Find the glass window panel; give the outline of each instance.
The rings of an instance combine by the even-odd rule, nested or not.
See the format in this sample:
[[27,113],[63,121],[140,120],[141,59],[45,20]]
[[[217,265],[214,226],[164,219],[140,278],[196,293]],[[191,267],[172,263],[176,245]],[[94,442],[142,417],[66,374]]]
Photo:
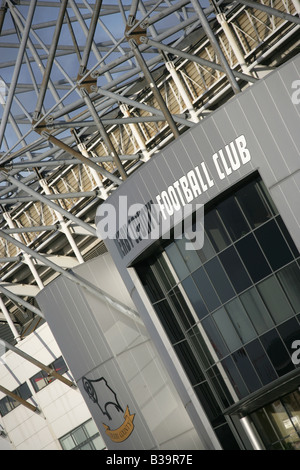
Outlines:
[[48,385],[47,375],[46,372],[42,371],[40,371],[40,372],[34,375],[30,380],[35,392],[37,392],[42,389],[47,385]]
[[72,432],[72,436],[74,439],[77,445],[82,443],[86,441],[87,440],[87,436],[83,429],[84,428],[78,428],[78,429]]
[[249,394],[246,386],[241,376],[241,375],[231,357],[228,357],[223,360],[222,361],[221,363],[229,379],[238,398],[241,399]]
[[252,181],[246,186],[242,188],[236,192],[236,197],[238,201],[241,206],[243,211],[246,216],[249,223],[253,229],[257,227],[271,218],[275,212],[273,203],[271,201],[270,197],[268,196],[263,184],[256,181]]
[[277,329],[287,349],[290,352],[291,356],[294,351],[292,348],[292,343],[296,340],[300,340],[300,327],[298,322],[295,318],[291,318],[291,319],[278,326]]
[[16,389],[15,393],[25,400],[26,400],[31,397],[32,397],[32,394],[30,389],[27,383],[25,383],[21,385]]
[[73,436],[68,436],[60,440],[62,446],[64,450],[70,450],[74,448],[76,444],[75,443],[72,437]]
[[176,244],[175,243],[171,243],[170,245],[165,248],[166,252],[169,259],[179,279],[181,280],[185,278],[189,275],[189,271],[179,250]]
[[9,399],[9,397],[4,397],[0,402],[0,408],[1,416],[5,416],[6,415],[13,409],[12,404],[12,403]]
[[233,353],[232,357],[238,368],[248,388],[250,393],[251,393],[259,389],[262,385],[248,357],[244,348],[242,348],[234,353]]
[[297,257],[299,256],[299,251],[296,246],[283,221],[281,217],[280,216],[276,216],[276,221],[281,230],[281,231],[289,246],[294,256]]
[[224,341],[219,332],[213,319],[209,317],[208,317],[202,321],[202,325],[215,351],[219,358],[226,356],[229,352],[226,346]]
[[215,250],[218,252],[222,250],[228,246],[231,242],[228,235],[225,230],[223,225],[215,209],[214,209],[205,214],[204,220],[205,229],[210,240]]
[[235,289],[237,293],[239,293],[248,288],[252,284],[251,280],[244,267],[234,247],[230,247],[225,250],[219,254],[219,257],[223,266]]
[[282,401],[286,409],[287,409],[291,419],[292,420],[294,425],[298,432],[299,434],[300,430],[300,394],[298,390],[297,390],[282,398]]
[[236,295],[223,268],[218,258],[217,257],[212,259],[205,264],[205,269],[212,283],[220,298],[222,303],[226,302],[230,299]]
[[257,291],[255,287],[250,289],[241,295],[240,299],[244,306],[258,334],[261,334],[270,329],[274,327],[274,323],[265,305]]
[[277,433],[280,437],[280,439],[287,437],[290,433],[289,428],[286,427],[285,423],[288,424],[289,418],[287,413],[281,401],[277,399],[276,401],[264,407],[267,414],[273,426]]
[[238,299],[234,299],[225,306],[231,320],[234,325],[237,332],[243,343],[250,341],[256,337],[257,335],[255,330],[240,300]]
[[272,365],[259,341],[260,340],[255,340],[245,346],[245,349],[253,365],[264,386],[269,383],[278,378]]
[[184,237],[181,239],[176,240],[176,244],[183,258],[185,263],[188,268],[189,272],[193,272],[194,271],[202,265],[200,264],[202,264],[197,251],[195,250],[186,250],[186,243],[189,241]]
[[240,256],[253,281],[253,282],[257,282],[271,273],[271,270],[262,252],[253,235],[250,234],[245,237],[239,241],[235,245]]
[[200,294],[200,293],[191,277],[186,278],[183,282],[182,280],[182,285],[198,317],[201,319],[207,315],[208,311],[206,306]]
[[101,436],[100,436],[96,437],[96,438],[92,440],[93,445],[96,451],[97,450],[103,450],[106,446]]
[[241,211],[234,197],[235,196],[229,196],[226,200],[217,205],[217,210],[233,242],[245,235],[250,231],[250,228],[246,221],[244,216]]
[[174,349],[184,369],[192,384],[193,385],[197,384],[204,381],[203,373],[199,364],[192,350],[187,341],[182,341],[174,346]]
[[242,343],[224,307],[221,307],[220,309],[213,313],[213,317],[217,325],[219,330],[227,345],[230,351],[233,351],[241,347]]
[[[255,412],[250,415],[250,417],[254,424],[267,450],[268,450],[271,444],[274,443],[280,439],[280,436],[276,433],[275,429],[270,420],[264,408],[261,408]],[[282,450],[281,444],[278,449]]]
[[292,363],[291,357],[288,353],[285,347],[276,330],[273,329],[260,337],[262,343],[274,368],[278,375],[278,376],[282,376],[291,371],[294,370],[294,366]]
[[281,322],[289,318],[294,315],[294,313],[278,281],[275,276],[272,276],[257,285],[258,290],[269,311],[276,324]]
[[61,375],[62,375],[68,371],[68,368],[63,358],[61,357],[57,359],[53,362],[53,367],[55,371]]
[[172,343],[178,342],[184,338],[184,335],[167,301],[165,300],[155,304],[154,307],[162,324],[166,331]]
[[300,271],[299,267],[297,263],[293,263],[280,270],[277,274],[277,276],[281,283],[286,294],[296,313],[300,313]]
[[276,270],[293,260],[293,256],[277,225],[274,219],[266,224],[262,226],[255,231],[255,234],[259,243],[273,270]]
[[94,421],[92,419],[84,424],[84,427],[88,436],[90,436],[90,437],[98,433],[99,432]]
[[83,450],[81,451],[88,450],[94,450],[90,443],[87,443],[85,444],[78,449],[79,450]]
[[206,273],[202,267],[192,274],[193,279],[202,296],[202,297],[206,304],[208,309],[211,311],[215,309],[220,306],[220,301]]
[[204,243],[202,248],[198,253],[200,258],[203,263],[207,261],[213,257],[216,253],[210,241],[206,232],[204,232]]

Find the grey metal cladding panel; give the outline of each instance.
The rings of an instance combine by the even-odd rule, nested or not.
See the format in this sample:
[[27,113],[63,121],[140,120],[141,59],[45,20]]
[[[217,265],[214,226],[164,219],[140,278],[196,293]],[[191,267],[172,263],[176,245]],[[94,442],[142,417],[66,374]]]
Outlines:
[[[252,93],[250,97],[248,93],[240,95],[239,104],[244,112],[244,118],[249,124],[249,131],[252,137],[249,146],[251,148],[254,161],[258,167],[266,184],[269,186],[275,183],[284,175],[288,175],[288,166],[277,156],[279,155],[278,148],[274,140],[274,136],[266,127],[266,121],[262,115],[261,110]],[[275,165],[271,160],[277,157]],[[256,94],[258,90],[254,90]]]
[[[290,171],[292,172],[299,168],[300,162],[300,134],[299,130],[300,114],[300,105],[294,105],[292,102],[292,91],[294,91],[291,86],[295,76],[291,73],[296,70],[292,67],[288,67],[288,71],[284,69],[284,74],[280,74],[274,75],[273,80],[268,82],[268,91],[270,95],[276,97],[276,111],[277,116],[281,121],[280,137],[277,142],[283,154]],[[287,77],[286,73],[290,74]],[[280,93],[277,92],[280,88]]]
[[[63,279],[61,275],[58,280],[54,281],[45,289],[41,291],[37,297],[38,302],[45,314],[46,319],[57,341],[76,380],[84,374],[86,370],[90,370],[101,362],[109,359],[112,355],[111,351],[108,347],[100,327],[96,321],[79,287],[75,284],[68,280]],[[76,355],[73,353],[76,349]]]
[[[162,173],[168,177],[165,180],[167,185],[171,184],[178,180],[182,176],[183,172],[182,165],[181,166],[182,160],[182,156],[181,152],[175,152],[175,146],[171,145],[163,151],[164,155],[163,163],[165,170],[165,174],[163,169]],[[160,171],[161,165],[161,159],[160,162],[156,161],[156,166],[159,172]],[[188,168],[188,162],[185,162],[185,167]],[[176,149],[179,147],[177,145]]]
[[[152,165],[145,165],[143,169],[146,170],[141,172],[141,178],[143,182],[145,190],[148,190],[148,195],[146,200],[144,193],[143,188],[139,186],[141,199],[141,202],[147,202],[151,199],[153,199],[153,195],[156,195],[159,191],[159,187],[165,187],[165,180],[163,177],[163,170],[158,171],[158,168],[156,164],[155,159],[151,160]],[[162,151],[160,161],[163,167],[165,163],[164,160],[164,154]],[[153,200],[154,203],[157,202]]]
[[[279,76],[274,75],[274,80],[267,83],[264,87],[258,87],[255,91],[255,100],[260,111],[259,120],[262,115],[265,123],[264,130],[266,134],[264,139],[261,139],[261,144],[268,159],[275,168],[280,165],[281,171],[279,175],[279,179],[286,176],[299,167],[299,148],[300,142],[299,135],[299,121],[298,124],[298,131],[292,136],[290,127],[289,126],[293,117],[291,113],[294,109],[289,96],[285,94],[285,88],[275,79]],[[275,95],[272,96],[270,89],[275,85],[279,93],[274,89]],[[285,119],[283,118],[281,109],[285,110]],[[252,118],[253,126],[256,120]],[[278,106],[281,100],[282,106]]]
[[300,203],[299,205],[300,197],[300,172],[290,177],[276,185],[273,188],[269,189],[271,195],[280,213],[282,218],[288,229],[299,251],[300,251]]
[[216,181],[215,176],[215,168],[211,157],[217,149],[213,147],[209,138],[205,130],[205,122],[204,120],[200,127],[198,124],[197,128],[193,128],[188,134],[184,134],[173,150],[177,152],[181,150],[183,159],[183,171],[181,176],[198,166],[204,161],[205,161],[208,170],[211,178],[214,180],[215,185],[207,192],[203,192],[201,196],[201,203],[205,204],[211,198],[218,194],[219,190],[219,181]]

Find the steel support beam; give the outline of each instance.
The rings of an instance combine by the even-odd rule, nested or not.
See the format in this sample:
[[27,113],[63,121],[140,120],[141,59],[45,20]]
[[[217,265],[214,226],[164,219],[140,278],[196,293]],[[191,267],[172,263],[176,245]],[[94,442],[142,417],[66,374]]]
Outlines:
[[[3,114],[0,125],[0,146],[1,146],[5,131],[8,119],[15,94],[15,91],[17,84],[23,59],[25,52],[27,43],[34,14],[36,8],[37,0],[32,0],[29,7],[26,22],[21,41],[18,53],[10,86]],[[10,1],[8,1],[9,8],[15,8]]]
[[[45,265],[61,275],[72,282],[86,290],[101,300],[113,306],[115,309],[141,324],[142,322],[137,314],[134,310],[118,301],[110,296],[94,285],[87,280],[80,277],[68,271],[66,271],[62,268],[48,259],[44,256],[25,245],[16,240],[9,235],[0,230],[0,236],[21,249],[21,250],[26,252],[34,258],[40,261]],[[0,286],[0,292],[2,289],[1,284]]]
[[101,121],[99,116],[89,95],[86,89],[80,88],[82,93],[86,104],[89,110],[97,128],[116,166],[122,179],[125,180],[128,178],[118,154],[115,149],[111,141],[110,137]]
[[14,338],[17,342],[20,341],[20,336],[11,318],[9,311],[8,311],[4,302],[1,296],[0,297],[0,308],[7,322],[14,337]]
[[75,216],[71,213],[65,210],[57,204],[39,193],[35,191],[28,186],[23,183],[15,178],[10,176],[6,176],[7,180],[27,193],[32,196],[33,200],[38,200],[43,203],[47,205],[56,211],[61,213],[65,217],[73,222],[77,225],[81,225],[90,232],[93,236],[97,237],[96,229],[94,229],[88,224],[82,221]]
[[47,89],[50,77],[50,73],[52,68],[58,43],[65,14],[67,6],[68,0],[61,0],[61,6],[57,20],[56,25],[49,52],[47,63],[45,68],[42,82],[39,93],[38,99],[34,113],[34,119],[38,121],[43,104]]
[[65,151],[79,160],[83,163],[92,168],[100,174],[108,179],[117,185],[121,185],[121,180],[103,168],[98,165],[88,158],[82,155],[82,154],[55,137],[48,133],[43,131],[42,133],[46,137],[49,142]]
[[13,352],[27,361],[31,363],[47,373],[49,377],[50,376],[60,381],[70,387],[76,387],[75,383],[58,373],[54,370],[48,366],[45,365],[28,354],[20,349],[12,345],[6,341],[2,339],[1,338],[0,342],[9,350]]
[[170,112],[164,100],[161,95],[161,94],[141,53],[135,40],[133,39],[129,39],[129,43],[136,58],[137,62],[140,67],[151,90],[157,101],[158,105],[162,112],[175,138],[178,138],[180,135],[171,113]]
[[20,403],[20,404],[34,412],[39,413],[40,413],[39,409],[35,406],[31,404],[14,393],[10,391],[1,385],[0,386],[0,391],[6,395],[10,397],[14,400]]
[[102,0],[99,0],[95,3],[91,21],[89,26],[88,35],[86,41],[85,47],[80,64],[80,69],[79,74],[82,75],[86,70],[91,49],[97,24],[98,18],[99,17],[102,4]]
[[39,309],[29,303],[12,292],[11,292],[0,284],[0,292],[1,292],[8,298],[18,303],[35,314],[44,319],[45,318],[43,312]]
[[229,65],[225,57],[217,39],[212,30],[205,14],[200,4],[199,0],[190,0],[199,18],[203,28],[222,66],[223,70],[226,75],[231,86],[235,94],[239,93],[241,90]]
[[[99,197],[99,191],[89,191],[87,192],[62,193],[60,194],[48,194],[42,195],[48,200],[54,200],[69,199],[76,198],[95,197]],[[33,201],[32,197],[28,196],[29,197],[23,196],[16,196],[18,197],[4,198],[0,199],[0,203],[4,205],[18,203],[27,203]],[[7,233],[25,233],[21,229],[17,231],[10,231],[10,232],[6,230]],[[36,231],[41,231],[40,229]],[[58,226],[55,227],[58,228]],[[35,230],[30,230],[33,231]]]
[[290,22],[293,23],[300,24],[300,19],[298,16],[294,16],[263,4],[259,1],[243,0],[234,0],[236,4],[237,3],[248,6],[254,9],[263,11],[264,12],[271,16],[275,16]]
[[[167,120],[164,114],[161,110],[130,98],[124,96],[99,87],[97,91],[98,94],[112,98],[115,102],[120,103],[120,102],[126,104],[130,107],[140,109],[153,114],[162,118],[161,121]],[[176,115],[172,115],[172,119],[179,124],[189,127],[194,127],[195,123]]]
[[[55,230],[59,230],[59,224],[55,224],[57,225],[46,226],[42,226],[20,227],[22,228],[17,227],[8,229],[3,229],[4,232],[8,234],[14,234],[19,233],[17,234],[36,232],[42,232]],[[32,200],[32,197],[28,199]]]
[[[84,260],[75,242],[65,221],[63,216],[59,211],[55,210],[54,209],[54,213],[60,224],[62,233],[64,233],[77,259],[79,263],[83,263],[85,261]],[[46,180],[45,179],[41,179],[40,178],[39,183],[41,187],[44,191],[46,196],[50,197],[52,196],[52,192]],[[60,207],[58,202],[58,206]]]
[[[30,257],[27,253],[24,253],[24,260],[27,265],[37,284],[40,289],[43,289],[44,286],[36,269]],[[15,224],[10,215],[8,212],[3,212],[3,216],[6,221],[10,229],[16,229]],[[20,234],[16,233],[15,232],[14,236],[17,240],[21,241],[21,237]]]
[[[224,72],[222,66],[214,62],[209,61],[200,57],[185,52],[173,47],[171,47],[144,36],[140,40],[145,43],[156,47],[161,50],[175,55],[194,62],[202,66],[211,68],[218,71]],[[236,78],[253,83],[256,83],[258,80],[252,76],[238,71],[232,70],[232,72]]]

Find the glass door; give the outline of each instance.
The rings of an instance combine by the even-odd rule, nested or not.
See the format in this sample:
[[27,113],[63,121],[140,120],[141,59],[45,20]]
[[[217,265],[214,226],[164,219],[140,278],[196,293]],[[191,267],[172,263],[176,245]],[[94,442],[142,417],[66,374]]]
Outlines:
[[250,417],[256,428],[267,450],[300,450],[300,395],[298,390],[297,390],[281,398],[251,414]]

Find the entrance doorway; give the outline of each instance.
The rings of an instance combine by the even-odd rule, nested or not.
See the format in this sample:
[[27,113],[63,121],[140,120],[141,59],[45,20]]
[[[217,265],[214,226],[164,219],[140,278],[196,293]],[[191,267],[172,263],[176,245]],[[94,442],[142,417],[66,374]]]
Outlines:
[[267,450],[300,450],[300,392],[297,390],[257,410],[249,415],[249,416],[256,428]]

